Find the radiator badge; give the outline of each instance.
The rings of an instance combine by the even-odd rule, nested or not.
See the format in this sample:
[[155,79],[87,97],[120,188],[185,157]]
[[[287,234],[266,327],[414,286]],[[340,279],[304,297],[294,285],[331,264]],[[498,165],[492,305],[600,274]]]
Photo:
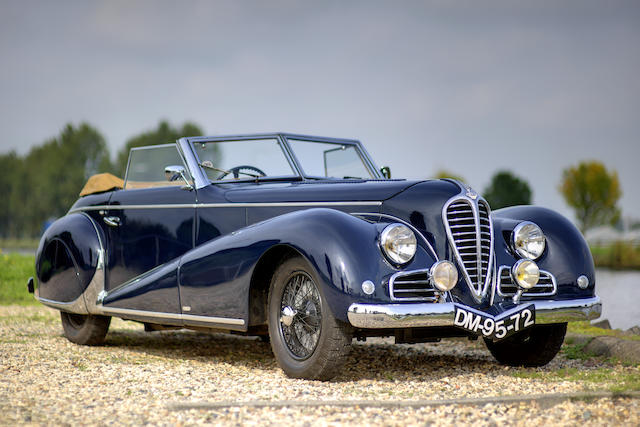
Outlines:
[[473,200],[475,200],[478,196],[478,195],[471,187],[467,187],[465,195]]

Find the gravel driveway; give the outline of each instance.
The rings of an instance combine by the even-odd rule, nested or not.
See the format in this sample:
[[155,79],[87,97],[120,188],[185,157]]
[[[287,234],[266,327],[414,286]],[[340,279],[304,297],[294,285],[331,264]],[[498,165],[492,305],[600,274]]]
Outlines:
[[[545,368],[533,369],[505,368],[495,363],[482,343],[458,339],[423,345],[392,345],[391,341],[378,339],[356,344],[342,374],[330,383],[289,379],[278,369],[268,344],[251,338],[183,331],[144,332],[141,325],[114,319],[104,347],[85,347],[72,344],[62,337],[58,313],[48,307],[0,307],[0,419],[3,424],[228,424],[276,424],[328,425],[344,423],[374,425],[476,424],[481,425],[541,425],[554,424],[583,425],[640,425],[640,400],[631,398],[604,398],[591,401],[560,401],[556,404],[515,403],[474,406],[456,405],[417,408],[337,407],[333,406],[258,408],[248,406],[175,410],[176,404],[199,402],[282,400],[308,401],[355,400],[377,401],[400,400],[424,400],[578,392],[603,388],[599,383],[522,377],[521,372],[543,373],[564,368],[598,369],[603,362],[572,360],[559,356]],[[615,370],[640,376],[639,366],[606,365]]]

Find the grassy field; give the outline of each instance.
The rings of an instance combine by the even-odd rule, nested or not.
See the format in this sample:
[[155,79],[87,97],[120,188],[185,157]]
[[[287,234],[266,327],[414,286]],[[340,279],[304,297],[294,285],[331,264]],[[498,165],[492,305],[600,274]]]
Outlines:
[[8,254],[0,252],[0,305],[9,305],[13,304],[22,305],[27,305],[36,304],[36,301],[32,295],[28,293],[26,284],[29,277],[35,276],[34,255]]
[[629,269],[640,270],[640,247],[635,247],[627,242],[616,242],[610,246],[602,247],[591,247],[591,251],[593,256],[596,267],[613,269],[618,270]]

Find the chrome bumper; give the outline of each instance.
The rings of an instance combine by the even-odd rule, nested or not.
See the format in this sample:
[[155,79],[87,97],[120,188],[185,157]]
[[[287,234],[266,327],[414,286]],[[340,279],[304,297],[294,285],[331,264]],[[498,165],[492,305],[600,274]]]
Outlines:
[[[403,328],[441,326],[454,326],[455,307],[453,303],[425,303],[403,304],[367,304],[353,303],[348,310],[348,319],[352,326],[359,328],[375,329],[380,328]],[[589,320],[599,318],[601,311],[601,300],[596,296],[592,298],[561,301],[542,301],[522,302],[523,305],[535,304],[536,323],[539,324]]]

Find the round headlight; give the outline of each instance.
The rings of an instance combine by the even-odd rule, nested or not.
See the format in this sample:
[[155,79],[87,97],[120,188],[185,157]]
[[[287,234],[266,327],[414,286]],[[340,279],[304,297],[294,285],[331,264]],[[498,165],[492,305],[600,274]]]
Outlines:
[[533,223],[525,220],[516,226],[513,232],[512,242],[513,248],[520,257],[534,260],[540,257],[544,251],[546,243],[546,239],[540,227]]
[[530,260],[523,260],[525,259],[517,261],[514,265],[512,269],[512,274],[514,279],[519,286],[525,289],[529,289],[535,286],[539,280],[540,272],[538,267],[536,263]]
[[458,272],[454,264],[449,261],[444,260],[436,262],[431,268],[430,273],[431,281],[435,287],[442,291],[449,291],[457,284],[458,278]]
[[393,262],[397,264],[404,264],[410,261],[416,253],[417,247],[417,240],[412,230],[404,225],[395,223],[387,226],[382,232],[380,236],[380,245],[385,255]]

